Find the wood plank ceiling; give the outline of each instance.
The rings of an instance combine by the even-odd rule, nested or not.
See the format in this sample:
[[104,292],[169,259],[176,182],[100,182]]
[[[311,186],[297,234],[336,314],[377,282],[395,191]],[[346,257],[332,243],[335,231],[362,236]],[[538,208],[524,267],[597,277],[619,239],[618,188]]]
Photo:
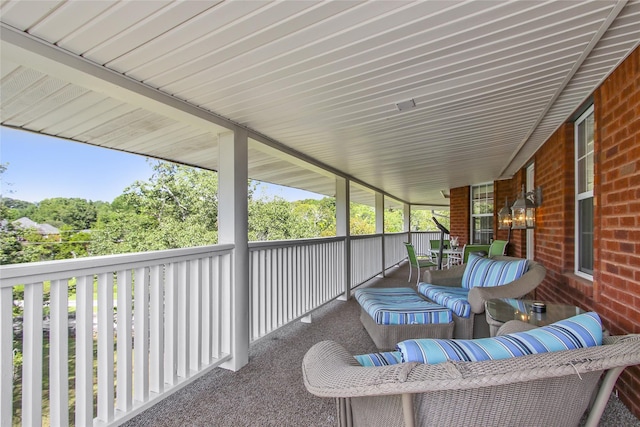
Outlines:
[[[450,1],[48,1],[4,0],[0,5],[1,37],[1,125],[217,170],[216,134],[238,125],[250,130],[250,177],[330,195],[334,192],[333,172],[341,174],[406,203],[432,205],[448,204],[439,191],[512,176],[559,126],[572,115],[611,71],[640,43],[640,1]],[[416,107],[400,113],[395,104],[413,99]],[[278,147],[311,162],[312,166],[272,148]],[[360,187],[356,200],[374,200]]]

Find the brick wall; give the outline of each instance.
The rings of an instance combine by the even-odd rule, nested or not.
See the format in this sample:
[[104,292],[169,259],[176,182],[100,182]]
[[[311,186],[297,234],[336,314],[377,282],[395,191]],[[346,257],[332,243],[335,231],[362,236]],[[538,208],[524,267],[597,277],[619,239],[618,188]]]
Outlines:
[[[594,271],[593,282],[574,275],[574,226],[575,220],[574,135],[573,123],[566,122],[535,154],[535,185],[543,187],[543,203],[537,210],[535,236],[535,259],[547,268],[547,276],[536,292],[536,299],[573,304],[587,310],[594,310],[600,315],[606,328],[613,334],[640,333],[640,48],[637,48],[593,94],[595,121],[594,168]],[[640,419],[640,366],[625,369],[616,386],[621,400]],[[469,224],[468,186],[464,204],[455,199],[463,194],[451,191],[452,228],[461,235],[463,226],[468,232]],[[510,185],[515,196],[525,179],[524,168],[509,181],[498,181],[497,193],[502,199],[496,201],[496,213],[504,204],[503,194]],[[512,230],[509,254],[523,258],[526,253],[526,231]],[[464,223],[456,220],[464,215],[453,212],[464,207],[466,214]],[[501,229],[496,236],[503,236]]]
[[[596,132],[595,147],[594,215],[596,219],[593,238],[599,243],[594,255],[594,289],[595,309],[603,318],[612,334],[631,333],[640,333],[640,47],[633,52],[600,87],[594,94]],[[640,366],[627,369],[617,384],[624,402],[640,419]]]
[[470,186],[451,189],[450,192],[450,232],[452,236],[458,236],[460,246],[470,242]]

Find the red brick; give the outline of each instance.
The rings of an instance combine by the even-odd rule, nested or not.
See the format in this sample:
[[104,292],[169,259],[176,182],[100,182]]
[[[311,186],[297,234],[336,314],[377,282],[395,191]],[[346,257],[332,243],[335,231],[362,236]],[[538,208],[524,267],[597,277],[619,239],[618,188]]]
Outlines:
[[[538,224],[535,234],[535,258],[547,268],[547,276],[535,292],[536,298],[552,302],[563,302],[598,312],[608,330],[613,334],[640,333],[640,47],[633,52],[593,93],[595,122],[594,161],[594,268],[593,281],[584,280],[572,274],[574,267],[574,225],[575,195],[573,122],[568,122],[559,127],[534,155],[535,167],[535,184],[543,187],[544,201],[538,212]],[[451,190],[451,233],[469,238],[469,186]],[[626,369],[618,382],[619,398],[640,418],[640,366]],[[503,207],[505,194],[515,196],[525,179],[525,170],[521,169],[509,180],[495,182],[496,211]],[[512,230],[510,255],[524,256],[526,251],[526,235],[524,231]]]

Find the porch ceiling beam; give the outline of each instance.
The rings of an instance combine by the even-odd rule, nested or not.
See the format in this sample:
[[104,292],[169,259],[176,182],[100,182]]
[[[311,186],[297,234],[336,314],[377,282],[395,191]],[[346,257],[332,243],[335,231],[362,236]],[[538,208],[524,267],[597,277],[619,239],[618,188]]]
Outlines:
[[71,83],[109,96],[119,100],[209,131],[214,135],[239,128],[237,124],[211,112],[195,106],[140,82],[55,46],[0,22],[0,38],[3,58]]
[[249,129],[249,137],[255,141],[262,144],[252,144],[252,147],[266,154],[279,158],[284,159],[296,165],[305,169],[310,170],[324,176],[337,176],[348,180],[370,190],[392,198],[402,203],[409,203],[404,200],[385,192],[341,171],[319,161],[282,144],[264,135],[253,130]]
[[118,100],[211,132],[215,135],[240,129],[246,130],[250,138],[262,144],[253,144],[254,148],[276,157],[285,159],[291,163],[326,176],[341,176],[372,190],[406,203],[398,198],[295,150],[252,129],[211,112],[195,106],[136,80],[60,48],[10,26],[0,22],[0,43],[3,59],[34,69],[51,76],[108,96]]

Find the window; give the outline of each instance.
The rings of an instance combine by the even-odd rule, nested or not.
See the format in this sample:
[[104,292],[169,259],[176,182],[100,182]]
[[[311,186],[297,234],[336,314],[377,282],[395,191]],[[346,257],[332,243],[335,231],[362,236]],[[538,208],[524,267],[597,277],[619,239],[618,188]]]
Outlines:
[[490,244],[493,238],[493,208],[494,206],[493,183],[475,185],[471,187],[471,243],[480,244]]
[[594,163],[594,110],[592,105],[587,111],[578,118],[575,124],[575,140],[576,146],[575,150],[576,166],[576,214],[575,223],[576,227],[575,244],[575,272],[579,275],[591,279],[593,274],[593,222],[594,218],[593,205]]

